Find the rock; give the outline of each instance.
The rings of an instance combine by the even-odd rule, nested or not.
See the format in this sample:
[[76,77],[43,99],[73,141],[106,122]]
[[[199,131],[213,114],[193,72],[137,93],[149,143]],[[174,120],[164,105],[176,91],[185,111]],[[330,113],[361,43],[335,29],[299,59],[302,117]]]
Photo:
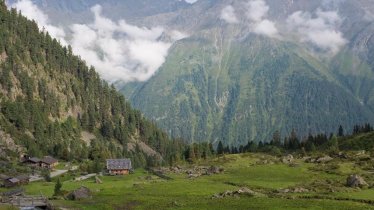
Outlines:
[[219,174],[220,172],[220,168],[215,166],[213,166],[209,167],[210,168],[206,171],[209,173],[214,174]]
[[342,152],[339,152],[338,155],[339,158],[343,159],[347,159],[350,157],[348,155]]
[[294,157],[290,154],[289,154],[286,156],[281,158],[281,162],[285,164],[288,164],[293,162],[294,161]]
[[309,192],[309,190],[302,187],[297,187],[292,189],[285,188],[287,189],[281,189],[277,191],[280,193],[300,193]]
[[293,192],[296,193],[300,193],[309,192],[309,190],[301,187],[298,187],[294,189]]
[[329,162],[333,160],[333,158],[327,155],[328,156],[321,157],[316,160],[317,163],[325,163]]
[[244,187],[242,188],[241,188],[235,191],[230,191],[228,190],[222,193],[216,194],[215,193],[212,197],[212,199],[228,197],[229,196],[233,196],[246,195],[253,196],[259,194],[257,193],[256,192],[249,189],[245,187]]
[[277,191],[280,193],[288,193],[292,191],[289,189],[281,189]]
[[201,176],[200,174],[188,174],[188,178],[191,178],[189,179],[193,178],[197,178]]
[[246,195],[254,195],[257,193],[245,187],[241,188],[235,192],[237,192],[237,194]]
[[212,197],[212,199],[222,198],[223,197],[219,194],[214,194]]
[[363,187],[368,186],[368,185],[364,179],[360,176],[355,174],[356,175],[350,175],[347,179],[346,185],[349,187]]
[[97,176],[95,176],[95,183],[98,184],[102,184],[103,183],[101,179]]
[[91,193],[90,189],[86,188],[88,187],[81,187],[71,192],[67,197],[69,200],[79,200],[89,198],[91,197]]

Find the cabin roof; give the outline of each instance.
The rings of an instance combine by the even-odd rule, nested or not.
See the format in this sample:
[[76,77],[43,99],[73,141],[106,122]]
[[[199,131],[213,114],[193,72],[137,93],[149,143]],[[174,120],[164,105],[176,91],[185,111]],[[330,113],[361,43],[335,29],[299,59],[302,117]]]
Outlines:
[[24,163],[39,163],[40,161],[40,159],[35,157],[30,157],[32,158],[27,158],[22,161]]
[[30,179],[28,175],[20,175],[16,177],[15,178],[21,181],[29,180]]
[[6,180],[10,181],[8,182],[14,183],[18,183],[20,180],[16,178],[10,178]]
[[44,158],[40,160],[40,162],[45,163],[50,165],[58,162],[58,160],[50,156],[45,156]]
[[131,159],[108,159],[107,162],[107,169],[110,170],[128,170],[132,169]]

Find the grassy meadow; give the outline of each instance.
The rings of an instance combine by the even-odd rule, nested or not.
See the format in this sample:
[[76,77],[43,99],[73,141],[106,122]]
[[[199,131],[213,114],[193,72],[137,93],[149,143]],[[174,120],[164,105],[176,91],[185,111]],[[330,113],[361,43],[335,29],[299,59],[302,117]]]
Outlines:
[[[190,179],[186,173],[166,173],[173,179],[166,181],[141,169],[136,170],[133,174],[126,176],[101,176],[102,184],[96,184],[94,179],[77,182],[68,179],[63,182],[63,190],[70,191],[85,185],[93,191],[93,198],[79,201],[51,200],[56,207],[63,207],[69,209],[144,209],[148,210],[157,209],[239,209],[374,209],[374,189],[367,188],[363,189],[355,189],[346,187],[345,182],[348,175],[355,173],[363,175],[368,183],[372,185],[374,181],[364,170],[349,161],[335,160],[331,163],[323,164],[306,163],[300,159],[295,159],[294,164],[283,164],[278,158],[263,154],[249,154],[228,155],[196,163],[187,167],[193,167],[199,165],[209,166],[213,165],[224,167],[224,172],[219,174],[202,176]],[[35,182],[26,186],[26,193],[34,195],[41,193],[52,198],[55,183]],[[258,193],[254,196],[232,196],[212,199],[213,194],[237,190],[241,187],[246,187]],[[301,187],[308,189],[308,192],[296,193],[281,193],[277,190],[294,188]]]

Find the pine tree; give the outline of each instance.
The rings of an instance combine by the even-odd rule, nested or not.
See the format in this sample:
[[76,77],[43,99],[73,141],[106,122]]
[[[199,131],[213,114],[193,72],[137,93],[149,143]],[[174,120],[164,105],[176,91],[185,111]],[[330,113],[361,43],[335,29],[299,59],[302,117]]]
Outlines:
[[344,136],[344,131],[342,125],[340,125],[338,131],[338,136],[340,137]]
[[223,145],[221,141],[219,141],[217,148],[217,154],[221,155],[222,154],[224,153],[224,149]]
[[54,188],[54,196],[57,196],[61,194],[62,184],[60,181],[60,179],[57,179],[57,181]]

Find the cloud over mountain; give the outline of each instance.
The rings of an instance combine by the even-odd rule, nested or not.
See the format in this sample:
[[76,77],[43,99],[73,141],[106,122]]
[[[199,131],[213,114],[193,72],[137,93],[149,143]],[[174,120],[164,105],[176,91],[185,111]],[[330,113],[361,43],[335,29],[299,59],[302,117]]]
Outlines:
[[[164,62],[170,47],[174,41],[188,37],[184,33],[174,30],[168,31],[161,27],[146,28],[128,24],[125,20],[113,21],[103,16],[101,6],[97,5],[91,8],[94,19],[93,23],[83,24],[72,24],[66,31],[61,27],[57,27],[49,23],[49,17],[29,0],[21,0],[11,5],[19,10],[30,19],[34,19],[41,28],[43,27],[49,32],[51,36],[57,39],[64,45],[71,44],[73,48],[74,53],[81,56],[89,65],[93,65],[103,78],[110,82],[121,81],[129,82],[130,81],[146,81],[153,75]],[[160,37],[165,34],[170,36],[171,41],[160,41]]]
[[347,42],[342,33],[338,29],[339,24],[341,23],[341,19],[336,11],[323,11],[319,8],[314,15],[309,12],[297,11],[290,15],[287,20],[287,23],[291,31],[299,36],[301,42],[309,43],[322,50],[328,52],[332,54],[336,54]]
[[240,22],[239,21],[235,13],[235,10],[233,6],[229,5],[222,9],[220,18],[228,23],[232,24],[236,23]]

